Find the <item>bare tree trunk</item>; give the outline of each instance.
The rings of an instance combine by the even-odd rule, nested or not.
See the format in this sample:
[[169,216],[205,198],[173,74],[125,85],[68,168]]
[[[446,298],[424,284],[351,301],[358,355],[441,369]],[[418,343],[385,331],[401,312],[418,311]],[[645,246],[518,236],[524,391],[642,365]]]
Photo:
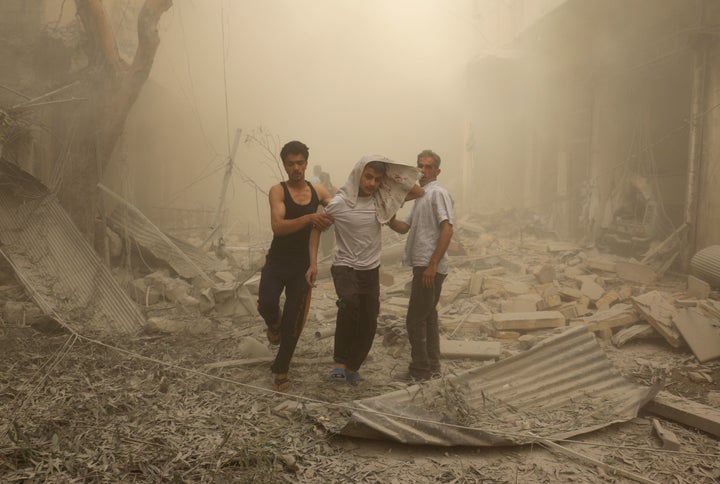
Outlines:
[[157,26],[161,17],[172,5],[172,0],[146,0],[138,16],[138,46],[132,61],[129,65],[120,57],[115,37],[101,0],[75,0],[79,17],[85,30],[88,65],[85,70],[82,85],[83,95],[91,100],[86,109],[76,113],[74,117],[78,123],[76,140],[73,144],[71,160],[66,168],[63,185],[59,193],[61,201],[81,230],[90,240],[93,236],[97,202],[96,187],[123,131],[128,114],[149,76],[160,41]]

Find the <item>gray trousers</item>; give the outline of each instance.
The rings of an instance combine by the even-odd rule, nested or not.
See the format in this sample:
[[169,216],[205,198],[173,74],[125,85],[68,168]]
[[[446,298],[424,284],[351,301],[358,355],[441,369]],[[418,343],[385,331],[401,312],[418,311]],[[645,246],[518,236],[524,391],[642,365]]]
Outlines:
[[437,273],[435,277],[434,286],[430,288],[423,287],[422,280],[426,267],[413,267],[413,276],[410,299],[406,319],[406,326],[411,348],[411,361],[409,365],[409,371],[411,376],[424,379],[430,377],[432,373],[440,372],[440,364],[439,329],[437,307],[446,274]]

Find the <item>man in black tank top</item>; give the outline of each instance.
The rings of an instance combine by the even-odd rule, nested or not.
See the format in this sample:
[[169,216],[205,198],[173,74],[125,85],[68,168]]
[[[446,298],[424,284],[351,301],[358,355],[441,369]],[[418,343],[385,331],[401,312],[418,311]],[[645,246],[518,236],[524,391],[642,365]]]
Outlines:
[[[283,146],[280,155],[289,179],[271,187],[269,194],[273,238],[261,275],[258,298],[258,309],[267,326],[267,334],[270,344],[281,345],[271,367],[275,390],[284,391],[289,385],[288,375],[289,367],[297,342],[306,322],[311,294],[311,288],[304,278],[309,265],[308,241],[313,226],[324,231],[331,223],[333,218],[323,213],[317,213],[318,205],[327,205],[331,197],[326,187],[319,184],[313,184],[305,180],[305,173],[309,151],[306,145],[298,141],[292,141]],[[280,294],[285,290],[285,303],[281,312],[279,306]]]

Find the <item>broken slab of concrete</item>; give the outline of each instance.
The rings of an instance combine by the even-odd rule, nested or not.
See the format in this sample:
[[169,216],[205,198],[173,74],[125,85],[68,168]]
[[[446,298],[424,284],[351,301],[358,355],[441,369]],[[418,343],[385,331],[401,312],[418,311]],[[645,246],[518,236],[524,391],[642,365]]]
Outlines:
[[553,252],[551,253],[560,252],[577,252],[580,250],[578,246],[574,244],[569,242],[557,241],[551,241],[547,243],[547,248],[548,252]]
[[522,282],[506,279],[497,278],[493,277],[494,278],[485,278],[483,285],[483,291],[498,291],[496,292],[517,296],[531,292],[531,287],[527,284]]
[[445,332],[449,334],[455,335],[476,336],[490,334],[494,334],[495,330],[492,324],[492,314],[471,313],[456,319],[442,319],[440,323],[440,328]]
[[671,346],[678,348],[681,346],[682,342],[681,336],[674,324],[673,320],[677,313],[676,309],[660,291],[651,291],[640,296],[632,297],[633,304],[646,321],[652,325],[658,333],[662,335]]
[[520,312],[529,312],[536,311],[538,303],[543,299],[537,294],[533,293],[529,293],[513,297],[502,302],[501,305],[501,312],[505,313]]
[[599,311],[584,320],[589,330],[594,332],[613,329],[613,328],[632,325],[640,320],[638,312],[629,304],[617,304],[611,308]]
[[714,408],[689,399],[677,396],[666,391],[662,391],[644,406],[644,410],[672,421],[696,428],[713,435],[720,437],[720,409]]
[[601,256],[597,256],[595,257],[591,257],[587,259],[586,264],[587,268],[600,271],[614,273],[616,270],[616,261],[612,258]]
[[493,315],[493,324],[496,330],[530,330],[548,328],[553,328],[566,326],[566,320],[563,314],[558,311],[538,311],[534,312],[499,313]]
[[536,309],[540,311],[557,308],[562,305],[562,300],[559,294],[552,294],[545,296],[540,300],[536,303]]
[[596,276],[592,275],[593,276],[581,276],[575,277],[581,284],[580,292],[588,298],[592,302],[599,300],[605,293],[605,289],[596,282]]
[[555,269],[552,265],[548,264],[543,264],[545,265],[536,266],[532,272],[535,277],[540,284],[550,283],[557,279]]
[[706,299],[709,297],[711,289],[710,285],[706,282],[692,275],[688,275],[687,280],[687,291],[688,296],[693,297],[699,299]]
[[563,301],[576,301],[580,299],[584,295],[579,289],[572,287],[566,286],[562,286],[557,290]]
[[468,293],[471,295],[478,295],[482,293],[482,287],[484,276],[476,271],[470,278],[468,288]]
[[500,342],[494,341],[468,341],[450,340],[441,336],[440,341],[440,353],[443,358],[465,358],[481,360],[496,359],[500,357],[501,347]]
[[595,307],[599,310],[606,310],[610,308],[613,304],[620,300],[620,296],[615,290],[610,290],[604,294],[601,298],[595,301]]
[[720,357],[720,333],[716,327],[712,324],[712,320],[706,317],[703,312],[695,308],[680,308],[673,317],[672,321],[700,363],[703,363]]
[[633,339],[652,336],[658,334],[650,324],[635,324],[617,332],[612,338],[613,344],[618,348]]
[[635,282],[646,285],[654,285],[657,279],[657,272],[651,267],[647,265],[635,262],[625,261],[618,261],[615,266],[617,275],[621,278],[628,281]]
[[675,434],[671,431],[663,427],[657,419],[653,418],[652,421],[653,428],[660,439],[663,443],[662,448],[668,450],[679,450],[681,446],[679,440]]

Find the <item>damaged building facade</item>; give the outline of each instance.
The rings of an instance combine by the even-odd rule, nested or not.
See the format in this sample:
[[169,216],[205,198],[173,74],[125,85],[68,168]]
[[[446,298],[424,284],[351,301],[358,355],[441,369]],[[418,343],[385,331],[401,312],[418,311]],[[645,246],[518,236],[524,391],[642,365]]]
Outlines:
[[636,256],[673,233],[683,236],[677,259],[685,269],[695,251],[720,243],[718,178],[720,174],[720,31],[720,3],[701,0],[662,0],[585,2],[577,0],[519,1],[507,2],[506,8],[481,9],[483,26],[502,26],[515,34],[494,40],[501,47],[471,62],[467,73],[470,93],[464,167],[465,193],[478,193],[472,211],[514,207],[528,209],[547,218],[545,225],[559,237],[604,244],[613,251]]

